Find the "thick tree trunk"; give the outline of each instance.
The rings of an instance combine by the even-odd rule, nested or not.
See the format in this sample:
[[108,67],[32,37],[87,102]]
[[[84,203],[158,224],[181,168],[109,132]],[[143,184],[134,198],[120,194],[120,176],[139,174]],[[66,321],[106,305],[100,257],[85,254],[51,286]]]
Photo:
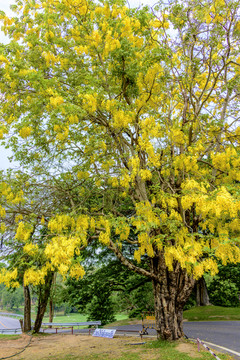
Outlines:
[[196,300],[197,306],[206,306],[210,305],[210,303],[207,288],[206,283],[204,277],[201,277],[196,283]]
[[38,333],[40,330],[42,322],[46,309],[51,290],[52,280],[53,282],[53,277],[54,273],[53,272],[49,272],[45,279],[45,284],[40,287],[38,301],[37,315],[36,318],[34,325],[34,333]]
[[22,327],[23,332],[27,332],[31,330],[31,300],[29,287],[24,285],[23,287],[24,291],[24,312],[23,329]]
[[180,338],[184,335],[183,330],[183,308],[190,295],[195,283],[192,277],[187,274],[185,270],[181,269],[180,265],[176,262],[173,267],[173,271],[169,271],[166,265],[163,254],[160,254],[159,256],[152,259],[152,270],[159,280],[154,279],[153,282],[156,325],[157,335],[159,339],[170,340],[176,340]]

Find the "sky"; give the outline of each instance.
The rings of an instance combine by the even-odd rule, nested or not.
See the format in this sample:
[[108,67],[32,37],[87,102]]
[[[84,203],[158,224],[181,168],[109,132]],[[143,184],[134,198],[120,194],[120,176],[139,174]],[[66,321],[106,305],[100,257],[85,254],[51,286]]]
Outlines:
[[[11,154],[10,150],[7,150],[0,146],[0,170],[4,170],[10,167],[13,167],[18,164],[15,163],[10,163],[8,159],[8,158]],[[4,11],[9,17],[12,13],[10,9],[10,4],[14,4],[14,0],[0,0],[0,10]],[[157,0],[127,0],[130,5],[130,6],[137,7],[141,5],[147,5],[145,4],[151,5],[156,4]],[[5,43],[8,41],[7,40],[2,31],[0,29],[0,43]]]

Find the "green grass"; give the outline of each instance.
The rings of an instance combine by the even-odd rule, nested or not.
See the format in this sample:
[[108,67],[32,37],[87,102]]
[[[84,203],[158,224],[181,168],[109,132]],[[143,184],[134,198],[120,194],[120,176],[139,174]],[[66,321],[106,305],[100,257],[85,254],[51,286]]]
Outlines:
[[216,306],[205,306],[201,307],[196,307],[189,309],[191,310],[184,311],[184,316],[183,314],[184,319],[188,320],[189,321],[201,321],[232,320],[240,320],[240,307],[231,308]]
[[[64,315],[58,315],[54,316],[53,322],[61,323],[62,322],[83,322],[87,321],[87,317],[88,316],[77,313],[70,313],[72,314]],[[49,322],[49,317],[47,316],[45,316],[43,320],[43,322]]]
[[[51,356],[47,358],[43,358],[42,360],[141,360],[145,359],[164,360],[212,360],[213,356],[208,352],[201,350],[201,352],[189,355],[185,353],[178,351],[176,347],[179,343],[155,340],[142,345],[134,345],[130,343],[126,345],[120,356],[118,355],[114,355],[114,352],[109,354],[94,354],[86,356],[79,356],[67,355],[59,357]],[[220,356],[221,360],[229,360],[232,358],[227,355],[221,354]]]
[[[229,308],[217,306],[206,306],[204,307],[193,307],[192,309],[185,311],[183,316],[185,320],[192,321],[198,321],[231,320],[240,320],[240,308]],[[83,322],[87,321],[87,316],[77,313],[72,313],[67,315],[61,315],[57,314],[54,318],[53,322]],[[126,314],[117,314],[116,317],[117,321],[109,325],[113,326],[122,325],[126,325],[131,324],[131,322],[138,319],[129,319]],[[48,322],[49,320],[48,316],[45,316],[43,322]]]
[[22,336],[18,335],[10,335],[0,334],[0,339],[6,339],[15,340],[20,338]]
[[[70,313],[72,314],[64,315],[58,315],[54,316],[53,322],[61,323],[62,322],[86,322],[87,320],[87,315],[83,315],[78,313]],[[119,320],[120,322],[128,319],[127,315],[122,314],[118,314],[115,316],[118,322]],[[49,317],[47,316],[45,316],[43,320],[43,322],[49,322]]]

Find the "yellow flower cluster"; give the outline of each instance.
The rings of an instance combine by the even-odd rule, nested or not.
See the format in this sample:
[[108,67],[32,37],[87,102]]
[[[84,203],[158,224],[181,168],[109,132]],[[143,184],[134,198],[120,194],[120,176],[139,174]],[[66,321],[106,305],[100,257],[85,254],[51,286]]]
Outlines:
[[53,107],[57,107],[64,103],[64,100],[62,96],[54,96],[50,97],[50,103]]
[[152,178],[152,174],[150,170],[146,169],[141,169],[139,174],[140,174],[141,179],[145,181],[146,180],[150,180]]
[[94,30],[90,36],[89,37],[89,41],[90,41],[92,46],[97,47],[103,43],[101,34],[100,33],[98,30]]
[[11,287],[11,288],[18,287],[19,287],[19,282],[16,280],[18,275],[18,271],[16,267],[14,270],[6,270],[4,267],[0,272],[0,283],[4,283],[8,288]]
[[93,114],[97,109],[97,94],[86,94],[82,96],[83,100],[83,108],[88,112],[91,114]]
[[9,63],[8,59],[4,56],[2,55],[0,55],[0,63]]
[[104,57],[108,56],[108,54],[116,49],[119,49],[121,46],[121,44],[119,40],[112,36],[112,32],[110,31],[108,31],[105,37],[104,42],[104,48],[103,55]]
[[75,264],[71,266],[69,274],[71,278],[74,278],[78,280],[78,279],[83,277],[85,275],[85,271],[83,267],[79,264]]
[[225,241],[225,243],[223,243],[219,244],[215,251],[215,256],[219,259],[220,259],[223,265],[225,265],[228,263],[235,263],[235,264],[240,262],[240,251],[239,247],[235,244],[230,243]]
[[88,54],[88,50],[87,46],[83,46],[79,45],[79,46],[74,47],[74,49],[78,55],[86,55]]
[[46,64],[48,67],[52,64],[53,65],[60,60],[59,59],[59,58],[54,55],[53,53],[44,51],[42,54],[42,55],[46,62]]
[[79,249],[79,246],[81,246],[81,241],[79,237],[67,236],[60,235],[56,237],[53,237],[51,241],[46,247],[44,251],[45,254],[47,258],[51,261],[51,265],[55,267],[53,268],[60,269],[61,266],[62,272],[63,274],[63,268],[66,274],[71,264],[71,259],[73,259],[76,249]]
[[23,248],[23,251],[28,254],[32,256],[33,256],[37,253],[38,249],[38,245],[36,244],[31,243],[27,243]]
[[22,128],[21,128],[19,132],[19,134],[22,138],[26,138],[30,136],[32,131],[32,128],[30,126],[26,126]]
[[140,230],[143,226],[147,229],[149,229],[154,228],[160,226],[160,221],[159,217],[155,214],[154,209],[151,205],[150,202],[140,202],[135,205],[136,207],[136,216],[137,217],[132,220],[132,224],[138,229]]
[[217,262],[210,258],[206,258],[208,259],[203,259],[203,260],[199,262],[194,264],[193,269],[193,275],[195,279],[198,279],[202,277],[206,272],[210,272],[212,276],[216,275],[218,272],[218,266]]
[[48,271],[48,267],[44,266],[46,267],[39,269],[30,268],[25,271],[24,276],[24,285],[26,286],[32,284],[30,285],[36,286],[42,284],[44,284],[45,280],[45,276],[46,276]]
[[113,112],[113,127],[118,129],[119,128],[126,128],[131,124],[133,123],[134,118],[134,114],[130,112],[128,112],[121,110],[117,110]]
[[138,156],[134,156],[130,158],[128,162],[129,169],[133,178],[136,176],[139,171],[140,167],[140,160]]
[[198,172],[199,170],[198,164],[197,161],[197,156],[190,156],[183,154],[182,154],[178,156],[177,155],[173,162],[173,167],[174,167],[176,171],[181,170],[183,170],[187,172]]
[[45,35],[45,39],[47,42],[51,42],[55,35],[54,34],[50,29],[49,31],[47,31]]
[[0,232],[3,233],[6,231],[6,224],[2,222],[1,221],[0,228]]
[[116,229],[115,228],[115,233],[116,235],[120,235],[120,239],[121,241],[126,240],[128,239],[130,231],[130,227],[128,223],[122,220],[122,221],[119,222]]
[[104,227],[104,230],[100,232],[99,237],[99,241],[105,245],[108,245],[110,241],[111,229],[110,223],[107,219],[101,218],[97,223],[96,225],[100,228]]
[[3,218],[7,215],[6,214],[5,208],[3,208],[0,204],[0,217]]
[[28,224],[23,224],[25,223],[21,221],[18,226],[17,229],[15,236],[15,240],[16,239],[20,241],[26,242],[30,237],[32,232],[32,226]]
[[71,216],[64,214],[60,215],[58,215],[50,220],[48,224],[48,227],[50,231],[54,234],[61,234],[66,230],[74,230],[75,228],[75,221]]

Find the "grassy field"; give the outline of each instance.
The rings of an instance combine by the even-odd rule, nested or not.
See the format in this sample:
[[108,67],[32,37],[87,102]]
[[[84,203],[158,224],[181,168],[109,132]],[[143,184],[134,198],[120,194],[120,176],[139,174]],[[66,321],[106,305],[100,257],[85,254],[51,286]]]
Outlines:
[[240,320],[240,307],[229,308],[225,307],[215,306],[206,306],[202,307],[194,307],[184,312],[184,319],[190,321],[204,321],[229,320]]
[[[193,321],[230,320],[240,320],[240,307],[229,308],[225,307],[215,306],[206,306],[204,307],[194,307],[189,310],[185,311],[183,315],[185,320]],[[87,316],[77,313],[73,313],[65,315],[62,313],[57,313],[54,317],[54,322],[83,322],[87,321]],[[127,314],[118,314],[115,316],[119,325],[125,325],[129,323],[133,319],[128,319]],[[49,319],[48,316],[45,316],[43,321],[48,323]],[[34,319],[34,315],[36,314],[32,314],[32,318]],[[16,313],[16,310],[12,311]]]
[[[83,322],[87,321],[87,316],[85,315],[80,314],[76,313],[70,313],[72,314],[64,315],[58,315],[54,316],[54,320],[53,321],[58,323],[63,322]],[[115,316],[117,321],[123,321],[128,319],[128,316],[123,314],[118,314]],[[49,320],[48,316],[45,316],[43,322],[48,322]]]
[[[240,308],[231,308],[216,306],[206,306],[202,307],[194,307],[189,310],[184,311],[184,319],[190,321],[196,321],[231,320],[240,320]],[[87,316],[76,313],[65,315],[56,315],[54,318],[54,322],[82,322],[87,321]],[[124,325],[130,323],[134,319],[129,319],[126,314],[117,314],[116,317],[117,322],[113,324]],[[48,317],[44,317],[44,322],[48,322]]]
[[5,339],[3,340],[10,339],[12,340],[16,339],[16,340],[20,338],[22,336],[20,335],[10,335],[0,334],[0,339]]

